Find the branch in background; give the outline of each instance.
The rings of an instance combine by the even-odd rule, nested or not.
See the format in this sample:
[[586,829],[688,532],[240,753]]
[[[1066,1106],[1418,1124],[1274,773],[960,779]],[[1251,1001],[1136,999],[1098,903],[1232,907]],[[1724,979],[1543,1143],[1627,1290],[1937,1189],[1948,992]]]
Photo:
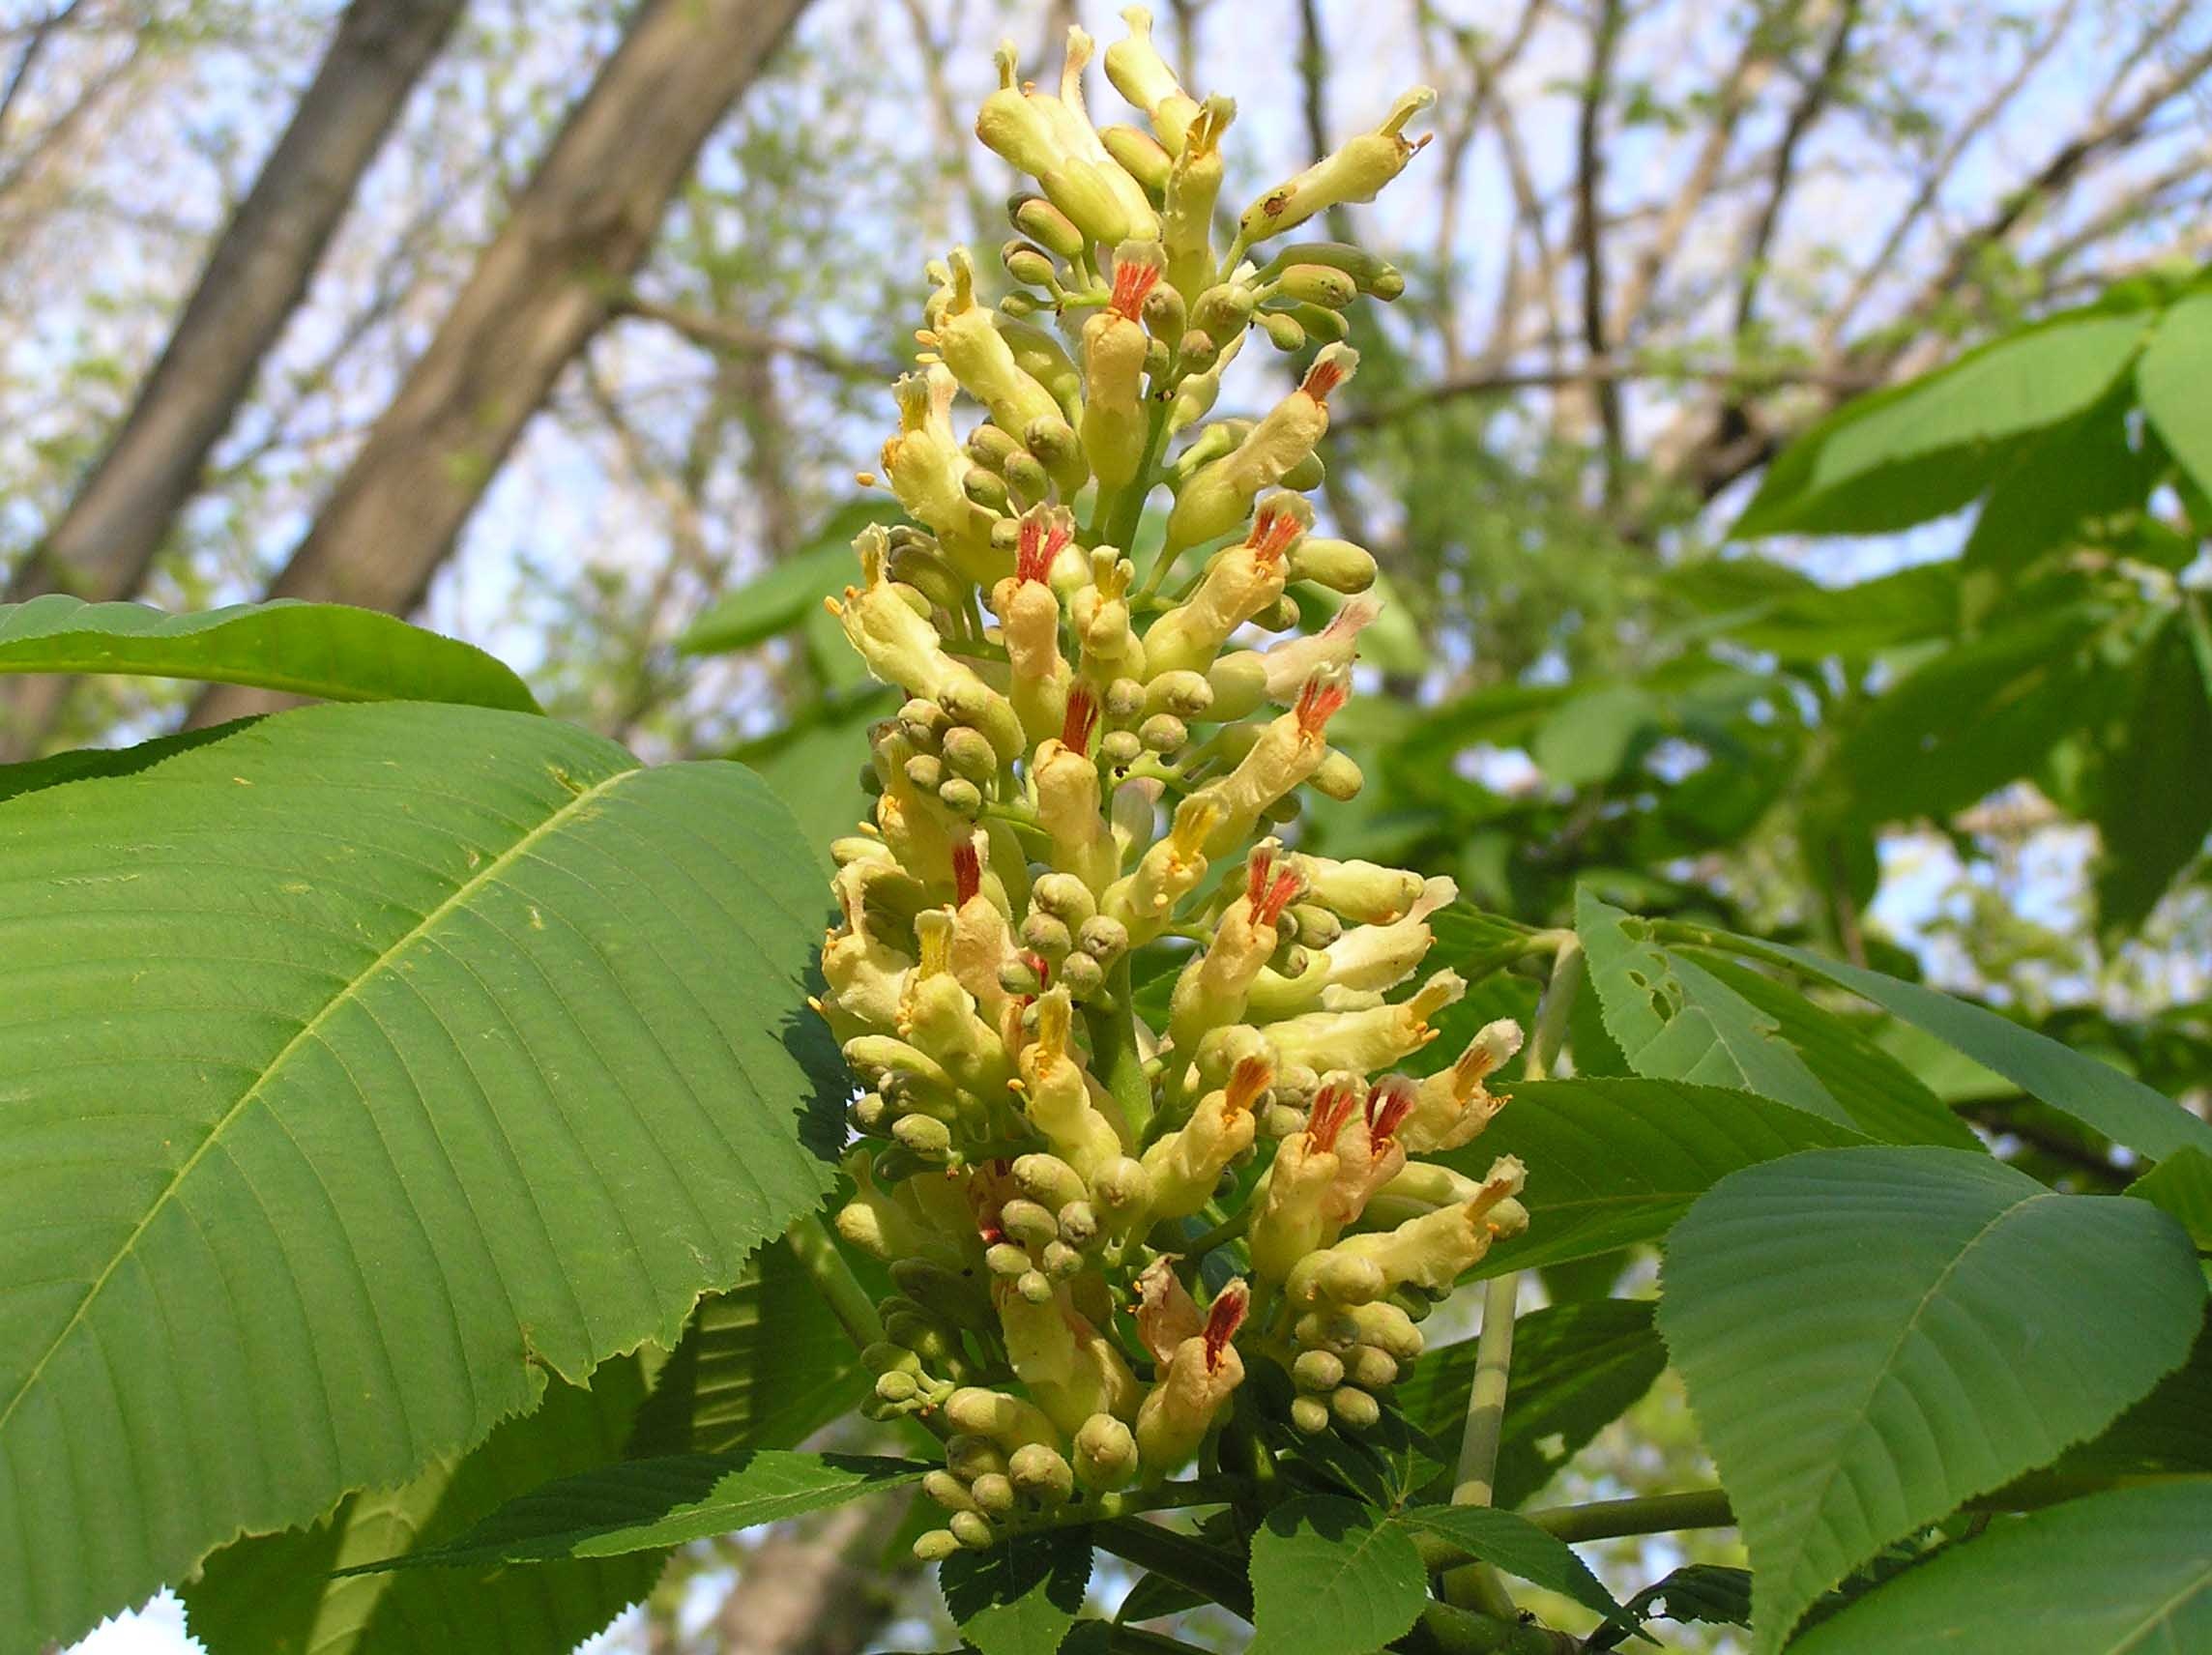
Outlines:
[[1837,20],[1821,62],[1803,88],[1772,155],[1770,187],[1738,263],[1741,273],[1733,318],[1734,333],[1740,336],[1751,329],[1773,241],[1795,183],[1800,146],[1826,109],[1848,66],[1850,40],[1860,15],[1860,0],[1842,0]]
[[[1603,360],[1609,351],[1606,312],[1606,280],[1600,203],[1603,162],[1601,128],[1622,19],[1623,0],[1601,0],[1593,30],[1590,68],[1581,98],[1577,131],[1576,222],[1582,272],[1582,323],[1584,346],[1591,360]],[[1604,440],[1604,499],[1609,509],[1618,503],[1623,483],[1625,453],[1621,402],[1616,380],[1601,379],[1593,383]]]
[[782,356],[806,363],[843,380],[878,382],[894,379],[907,369],[898,363],[850,357],[830,348],[771,333],[731,317],[704,313],[627,295],[611,303],[609,316],[655,322],[675,331],[693,343],[713,352],[753,357]]
[[[172,524],[199,481],[207,457],[251,388],[257,369],[305,296],[313,274],[408,95],[451,33],[465,0],[354,0],[341,18],[322,64],[250,191],[220,237],[189,302],[129,415],[63,514],[8,584],[11,602],[60,590],[97,600],[128,597],[139,591]],[[0,699],[0,756],[21,757],[39,745],[67,688],[67,680],[37,676],[17,681]]]
[[1485,369],[1438,382],[1385,403],[1349,409],[1332,420],[1331,430],[1338,432],[1383,425],[1449,400],[1532,389],[1554,389],[1635,382],[1708,383],[1732,387],[1816,386],[1843,396],[1862,392],[1880,382],[1865,371],[1787,363],[1680,362],[1661,356],[1645,357],[1608,357],[1550,366]]
[[[563,371],[599,329],[654,241],[660,218],[711,131],[756,77],[806,0],[648,0],[569,118],[423,352],[303,541],[270,588],[270,595],[342,601],[403,615],[416,608],[509,450]],[[189,721],[200,727],[282,704],[266,692],[219,684],[200,695]]]

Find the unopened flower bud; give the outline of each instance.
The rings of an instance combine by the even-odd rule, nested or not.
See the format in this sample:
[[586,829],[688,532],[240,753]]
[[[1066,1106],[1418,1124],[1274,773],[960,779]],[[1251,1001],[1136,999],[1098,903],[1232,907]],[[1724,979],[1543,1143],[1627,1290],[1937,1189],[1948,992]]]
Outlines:
[[990,1244],[985,1251],[985,1264],[992,1274],[1011,1279],[1017,1278],[1033,1267],[1033,1261],[1027,1249],[1013,1242],[1002,1241]]
[[1253,314],[1254,300],[1250,289],[1235,284],[1223,283],[1208,288],[1200,295],[1190,310],[1190,325],[1210,334],[1217,340],[1225,340],[1242,332]]
[[921,1485],[925,1494],[939,1505],[952,1512],[976,1510],[976,1503],[964,1484],[948,1470],[935,1469],[924,1474]]
[[1010,1236],[1033,1251],[1058,1235],[1058,1223],[1055,1214],[1046,1206],[1025,1198],[1016,1198],[1003,1204],[1000,1213],[1001,1228]]
[[1081,951],[1070,951],[1062,963],[1058,981],[1076,1002],[1087,1002],[1102,990],[1105,982],[1104,969],[1094,956]]
[[1219,359],[1220,349],[1212,334],[1198,329],[1188,329],[1181,335],[1176,346],[1176,354],[1185,371],[1189,373],[1203,373],[1212,367]]
[[1096,1205],[1108,1214],[1120,1215],[1145,1204],[1150,1194],[1150,1181],[1141,1162],[1127,1155],[1106,1161],[1093,1175],[1091,1193]]
[[1054,871],[1039,875],[1032,886],[1032,906],[1066,926],[1080,926],[1095,915],[1096,909],[1094,895],[1081,879],[1069,873]]
[[953,1475],[972,1485],[985,1474],[1005,1472],[1007,1462],[1004,1452],[986,1437],[964,1434],[949,1437],[946,1444],[946,1466]]
[[963,777],[953,776],[942,782],[937,791],[940,801],[949,811],[963,820],[972,821],[979,816],[983,805],[982,794],[975,783]]
[[1347,801],[1356,797],[1363,786],[1363,775],[1359,767],[1350,754],[1338,749],[1331,749],[1316,769],[1309,780],[1314,789],[1324,797],[1340,801]]
[[1142,741],[1135,732],[1124,730],[1109,732],[1100,741],[1099,755],[1112,768],[1121,769],[1133,765],[1142,755],[1144,749]]
[[944,1404],[945,1416],[956,1431],[985,1437],[1008,1451],[1029,1442],[1056,1443],[1060,1437],[1050,1419],[1033,1405],[1005,1393],[971,1385],[954,1392]]
[[1080,1199],[1068,1202],[1059,1213],[1059,1233],[1061,1239],[1068,1245],[1079,1250],[1090,1246],[1099,1234],[1099,1222],[1095,1210],[1089,1201]]
[[1121,166],[1149,190],[1158,193],[1165,191],[1173,160],[1167,150],[1153,137],[1131,126],[1112,125],[1099,130],[1099,137],[1107,151]]
[[1015,1490],[1046,1505],[1061,1505],[1073,1495],[1074,1484],[1073,1471],[1066,1459],[1052,1447],[1033,1443],[1016,1450],[1010,1460],[1009,1477]]
[[1371,588],[1377,575],[1376,558],[1364,548],[1345,539],[1307,536],[1288,555],[1291,579],[1311,582],[1342,594],[1355,595]]
[[1109,915],[1099,915],[1085,920],[1077,930],[1076,946],[1103,965],[1110,965],[1125,953],[1129,945],[1129,937],[1126,924]]
[[1370,1393],[1352,1385],[1341,1385],[1329,1395],[1329,1408],[1341,1422],[1354,1429],[1367,1429],[1377,1424],[1381,1416],[1380,1405]]
[[1006,1474],[993,1471],[978,1475],[970,1486],[969,1493],[975,1506],[991,1517],[1003,1517],[1012,1514],[1017,1504],[1015,1485]]
[[1043,249],[1029,243],[1018,240],[1006,243],[1001,249],[1002,262],[1008,273],[1018,283],[1053,290],[1059,286],[1057,269],[1050,255]]
[[946,769],[956,775],[979,784],[994,779],[998,769],[997,756],[988,739],[980,732],[965,725],[947,727],[943,738],[942,758]]
[[1065,1281],[1080,1273],[1086,1262],[1077,1250],[1056,1237],[1044,1244],[1039,1260],[1046,1274],[1057,1281]]
[[1082,1179],[1066,1162],[1049,1153],[1033,1152],[1016,1158],[1011,1170],[1016,1184],[1028,1198],[1049,1207],[1064,1209],[1068,1204],[1085,1199],[1089,1193]]
[[939,1528],[923,1532],[913,1541],[912,1552],[916,1559],[925,1565],[940,1562],[962,1550],[962,1543],[949,1528]]
[[873,1388],[878,1401],[890,1405],[898,1405],[913,1400],[919,1388],[913,1375],[896,1370],[878,1376]]
[[987,510],[1003,513],[1011,509],[1011,499],[1004,478],[980,467],[970,468],[962,480],[962,486],[969,499]]
[[1312,1396],[1299,1396],[1292,1404],[1290,1413],[1293,1426],[1304,1435],[1315,1436],[1326,1430],[1330,1420],[1330,1411],[1327,1404]]
[[1370,1391],[1386,1388],[1395,1383],[1399,1373],[1398,1363],[1387,1353],[1375,1346],[1363,1345],[1355,1348],[1347,1371],[1352,1380],[1361,1387]]
[[1051,479],[1041,461],[1027,449],[1018,449],[1005,459],[1002,469],[1014,500],[1032,505],[1045,500],[1051,491]]
[[1306,331],[1295,317],[1282,311],[1266,311],[1259,313],[1257,320],[1272,345],[1280,352],[1295,353],[1303,349],[1307,341]]
[[1284,270],[1278,278],[1280,291],[1292,299],[1341,310],[1352,303],[1358,293],[1357,284],[1349,274],[1323,264],[1295,264]]
[[1435,92],[1420,86],[1401,97],[1383,123],[1373,131],[1358,134],[1293,179],[1262,194],[1241,216],[1238,226],[1247,247],[1293,228],[1332,206],[1372,201],[1428,140],[1411,141],[1401,134],[1406,122],[1435,102]]
[[932,700],[913,697],[902,705],[897,715],[898,722],[917,750],[933,750],[949,723],[944,709]]
[[1179,291],[1171,285],[1163,283],[1154,287],[1144,302],[1142,312],[1144,323],[1155,343],[1177,350],[1188,332],[1184,301]]
[[1293,1364],[1293,1380],[1301,1391],[1324,1394],[1343,1382],[1346,1371],[1342,1360],[1326,1350],[1311,1350],[1300,1352]]
[[1139,740],[1147,750],[1163,755],[1177,751],[1188,741],[1189,732],[1182,720],[1170,713],[1162,712],[1148,718],[1138,731]]
[[1074,1436],[1074,1474],[1087,1488],[1109,1491],[1121,1488],[1136,1477],[1140,1458],[1133,1434],[1125,1423],[1109,1413],[1096,1413],[1086,1420]]
[[1023,199],[1009,215],[1014,227],[1062,259],[1075,259],[1087,246],[1084,235],[1067,217],[1043,197],[1033,196]]
[[1072,945],[1072,936],[1067,925],[1048,913],[1033,909],[1023,920],[1020,935],[1026,946],[1053,961],[1062,957]]
[[1023,1273],[1015,1282],[1016,1291],[1023,1299],[1033,1305],[1048,1305],[1055,1296],[1051,1281],[1041,1270],[1032,1269]]
[[948,1524],[949,1530],[961,1547],[975,1551],[988,1550],[995,1542],[996,1536],[990,1522],[978,1512],[971,1510],[953,1514]]
[[1285,470],[1280,479],[1283,487],[1301,494],[1311,493],[1323,487],[1326,478],[1326,464],[1318,450],[1306,453]]
[[949,1152],[951,1146],[951,1132],[946,1122],[925,1115],[912,1114],[900,1118],[891,1127],[892,1135],[899,1144],[916,1154],[927,1159],[942,1158]]
[[926,792],[934,791],[944,778],[942,760],[930,753],[917,753],[907,759],[903,768],[907,779],[916,789]]
[[919,1360],[912,1350],[887,1341],[879,1341],[866,1346],[861,1352],[862,1365],[879,1376],[890,1373],[920,1374]]

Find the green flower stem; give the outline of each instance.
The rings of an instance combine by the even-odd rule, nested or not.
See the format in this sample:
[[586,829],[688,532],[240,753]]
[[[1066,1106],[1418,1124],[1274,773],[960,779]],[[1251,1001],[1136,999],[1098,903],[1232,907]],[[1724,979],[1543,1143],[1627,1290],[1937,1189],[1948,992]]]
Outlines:
[[1130,956],[1125,953],[1108,973],[1106,995],[1084,1005],[1083,1012],[1091,1042],[1093,1065],[1110,1094],[1118,1101],[1135,1140],[1142,1142],[1153,1115],[1153,1095],[1137,1038]]
[[1101,542],[1115,547],[1124,556],[1132,555],[1134,539],[1142,521],[1145,505],[1158,479],[1158,461],[1166,441],[1166,428],[1172,401],[1155,396],[1149,411],[1147,441],[1135,475],[1115,498],[1113,511],[1105,521]]
[[1230,1240],[1244,1234],[1252,1220],[1254,1203],[1248,1201],[1234,1213],[1196,1238],[1186,1241],[1177,1241],[1168,1249],[1191,1258],[1199,1258]]
[[1137,1518],[1126,1517],[1097,1524],[1091,1538],[1098,1548],[1197,1593],[1249,1620],[1253,1607],[1249,1580],[1235,1560],[1200,1539]]
[[1577,1542],[1689,1529],[1733,1526],[1735,1520],[1724,1491],[1715,1488],[1536,1510],[1525,1514],[1530,1522],[1565,1542]]
[[[1483,1316],[1477,1342],[1476,1362],[1451,1503],[1459,1506],[1492,1504],[1513,1343],[1519,1278],[1516,1272],[1493,1278],[1485,1284]],[[1479,1562],[1453,1569],[1441,1582],[1446,1602],[1511,1622],[1518,1611],[1497,1571]]]
[[788,1230],[785,1236],[797,1260],[857,1348],[862,1349],[885,1340],[883,1325],[872,1299],[839,1251],[818,1213],[801,1216]]
[[1549,1078],[1563,1045],[1569,1019],[1579,987],[1586,975],[1586,961],[1578,936],[1567,931],[1557,945],[1550,980],[1535,1018],[1522,1078],[1535,1082]]

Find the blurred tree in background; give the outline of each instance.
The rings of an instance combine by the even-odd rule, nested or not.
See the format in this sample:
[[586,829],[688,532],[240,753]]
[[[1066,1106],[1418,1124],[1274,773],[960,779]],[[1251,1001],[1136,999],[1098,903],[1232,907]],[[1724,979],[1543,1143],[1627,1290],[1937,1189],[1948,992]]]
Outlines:
[[[1368,638],[1383,688],[1346,715],[1366,791],[1302,829],[1316,847],[1453,872],[1473,903],[1541,924],[1564,919],[1578,881],[1637,909],[1803,940],[1901,974],[1930,973],[2204,1106],[2212,909],[2200,853],[2212,817],[2206,536],[2212,529],[2212,302],[2197,279],[2212,234],[2212,6],[2200,0],[1167,0],[1161,41],[1197,87],[1247,98],[1291,83],[1301,119],[1252,134],[1233,201],[1364,126],[1409,78],[1436,85],[1435,140],[1363,240],[1393,250],[1410,285],[1383,319],[1356,324],[1364,364],[1331,432],[1326,498],[1337,531],[1377,552],[1388,611]],[[920,278],[905,248],[966,243],[993,268],[1006,183],[963,137],[1002,33],[1035,66],[1084,7],[1033,0],[20,0],[0,10],[0,565],[12,599],[52,590],[182,607],[275,594],[329,596],[427,617],[523,664],[551,706],[657,756],[738,753],[770,771],[823,841],[858,811],[858,729],[885,705],[821,631],[865,504],[851,472],[893,422],[888,384]],[[882,1637],[901,1600],[856,1589],[852,1559],[905,1548],[851,1512],[758,1543],[694,1549],[665,1578],[637,1636],[652,1649],[854,1649]],[[252,693],[0,682],[0,751],[10,756],[267,706]],[[1945,1099],[2079,1188],[2125,1182],[2110,1147],[1955,1060]],[[1567,1474],[1586,1488],[1674,1481],[1650,1418],[1633,1454],[1610,1434]],[[1263,409],[1297,364],[1246,356],[1222,406]],[[1603,1292],[1640,1265],[1544,1282],[1555,1303]]]

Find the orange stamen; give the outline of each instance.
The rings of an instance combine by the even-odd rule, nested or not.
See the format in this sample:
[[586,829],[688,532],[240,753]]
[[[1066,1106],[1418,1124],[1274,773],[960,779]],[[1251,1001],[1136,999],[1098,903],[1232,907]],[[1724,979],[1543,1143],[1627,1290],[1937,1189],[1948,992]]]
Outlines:
[[1070,691],[1061,738],[1063,746],[1079,754],[1088,754],[1090,742],[1097,725],[1100,710],[1096,697],[1087,684],[1078,683]]
[[1223,1353],[1245,1320],[1249,1309],[1249,1291],[1241,1281],[1232,1281],[1223,1288],[1210,1306],[1203,1334],[1208,1371],[1218,1371]]
[[1301,392],[1316,402],[1325,402],[1329,394],[1346,375],[1339,362],[1332,357],[1325,355],[1312,364],[1300,386]]
[[1160,278],[1161,271],[1157,265],[1136,260],[1118,261],[1115,267],[1111,309],[1132,323],[1139,319],[1144,302]]
[[1071,529],[1065,522],[1050,521],[1041,508],[1021,519],[1017,545],[1016,578],[1018,582],[1046,582],[1053,562],[1071,537]]
[[1349,700],[1350,685],[1341,680],[1332,682],[1318,674],[1302,687],[1294,709],[1300,734],[1309,740],[1321,738],[1328,721]]
[[1377,1083],[1369,1092],[1366,1109],[1372,1146],[1379,1147],[1390,1139],[1412,1110],[1417,1098],[1417,1088],[1413,1082],[1404,1076],[1390,1075]]
[[1357,1092],[1354,1084],[1340,1082],[1324,1088],[1312,1105],[1305,1135],[1310,1150],[1332,1151],[1339,1135],[1350,1119],[1357,1101]]
[[1235,1066],[1225,1089],[1223,1111],[1225,1118],[1232,1119],[1254,1107],[1259,1098],[1272,1082],[1272,1067],[1265,1058],[1249,1057],[1239,1060]]
[[1266,509],[1259,514],[1246,543],[1254,553],[1255,562],[1265,566],[1271,566],[1281,561],[1291,546],[1303,534],[1303,527],[1292,512],[1278,509]]

